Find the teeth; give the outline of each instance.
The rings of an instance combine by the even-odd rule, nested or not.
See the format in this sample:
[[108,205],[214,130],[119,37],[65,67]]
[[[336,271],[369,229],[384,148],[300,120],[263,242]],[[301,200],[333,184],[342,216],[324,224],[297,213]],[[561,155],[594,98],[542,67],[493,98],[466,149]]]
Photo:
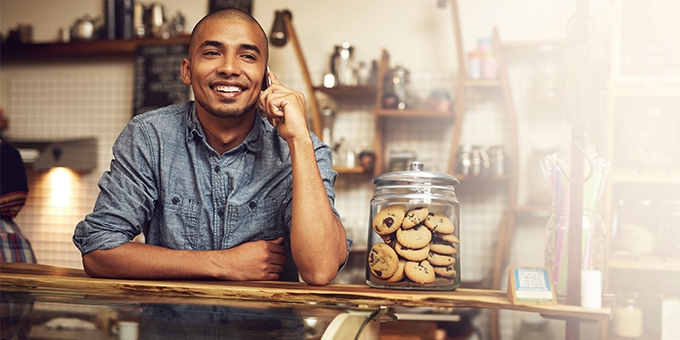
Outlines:
[[240,88],[236,86],[217,86],[216,85],[215,90],[219,92],[230,93],[239,92],[240,90]]

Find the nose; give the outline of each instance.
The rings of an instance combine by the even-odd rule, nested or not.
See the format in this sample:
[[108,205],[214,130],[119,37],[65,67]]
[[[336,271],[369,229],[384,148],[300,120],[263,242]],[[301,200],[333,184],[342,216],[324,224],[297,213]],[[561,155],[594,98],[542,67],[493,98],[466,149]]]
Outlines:
[[241,69],[238,62],[238,58],[235,56],[231,56],[227,54],[224,57],[218,67],[217,72],[224,75],[228,77],[239,74]]

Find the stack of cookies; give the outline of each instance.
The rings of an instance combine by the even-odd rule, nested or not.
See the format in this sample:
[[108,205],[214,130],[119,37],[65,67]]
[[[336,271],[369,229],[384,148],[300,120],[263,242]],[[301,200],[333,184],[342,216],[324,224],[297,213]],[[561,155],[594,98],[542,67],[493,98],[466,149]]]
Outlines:
[[372,229],[385,241],[374,244],[368,254],[368,266],[373,279],[382,284],[401,283],[422,285],[435,283],[437,279],[441,280],[442,285],[451,285],[457,274],[455,267],[459,240],[454,234],[455,226],[447,216],[441,213],[431,212],[427,206],[420,206],[409,209],[403,204],[394,204],[381,209],[374,217],[372,223]]

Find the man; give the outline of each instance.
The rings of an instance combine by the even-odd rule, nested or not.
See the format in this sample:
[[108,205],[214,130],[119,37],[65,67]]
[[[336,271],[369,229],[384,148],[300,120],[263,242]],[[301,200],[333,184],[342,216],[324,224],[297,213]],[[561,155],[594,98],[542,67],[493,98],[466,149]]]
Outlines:
[[[272,72],[267,72],[268,42],[265,32],[253,17],[242,11],[229,9],[209,14],[198,23],[192,33],[188,55],[181,65],[182,80],[192,87],[196,101],[162,108],[134,117],[123,130],[113,147],[114,158],[110,171],[105,172],[99,182],[101,190],[93,212],[77,225],[72,239],[83,255],[83,265],[86,272],[94,277],[165,279],[277,280],[298,281],[298,274],[307,284],[324,285],[332,281],[347,259],[351,244],[333,206],[334,196],[333,185],[337,176],[331,167],[330,149],[308,131],[304,96],[283,86]],[[262,107],[274,127],[259,115],[258,105]],[[143,232],[147,243],[129,242]],[[268,76],[272,84],[262,91]]]
[[[13,146],[3,140],[0,135],[0,262],[14,262],[37,263],[30,241],[24,236],[14,219],[22,209],[28,196],[29,188],[26,170],[19,151]],[[33,304],[31,296],[16,296],[12,294],[0,294],[0,335],[0,339],[28,339],[31,329],[31,320],[30,315],[33,310]]]

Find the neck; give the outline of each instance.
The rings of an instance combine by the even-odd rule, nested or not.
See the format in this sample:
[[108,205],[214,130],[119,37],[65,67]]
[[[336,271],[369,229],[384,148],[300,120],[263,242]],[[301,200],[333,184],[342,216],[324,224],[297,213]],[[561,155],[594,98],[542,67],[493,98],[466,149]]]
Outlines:
[[256,110],[241,117],[234,118],[232,117],[217,117],[201,110],[197,110],[198,117],[200,121],[208,143],[211,147],[221,155],[230,150],[236,147],[242,143],[250,132],[255,121],[254,116]]

